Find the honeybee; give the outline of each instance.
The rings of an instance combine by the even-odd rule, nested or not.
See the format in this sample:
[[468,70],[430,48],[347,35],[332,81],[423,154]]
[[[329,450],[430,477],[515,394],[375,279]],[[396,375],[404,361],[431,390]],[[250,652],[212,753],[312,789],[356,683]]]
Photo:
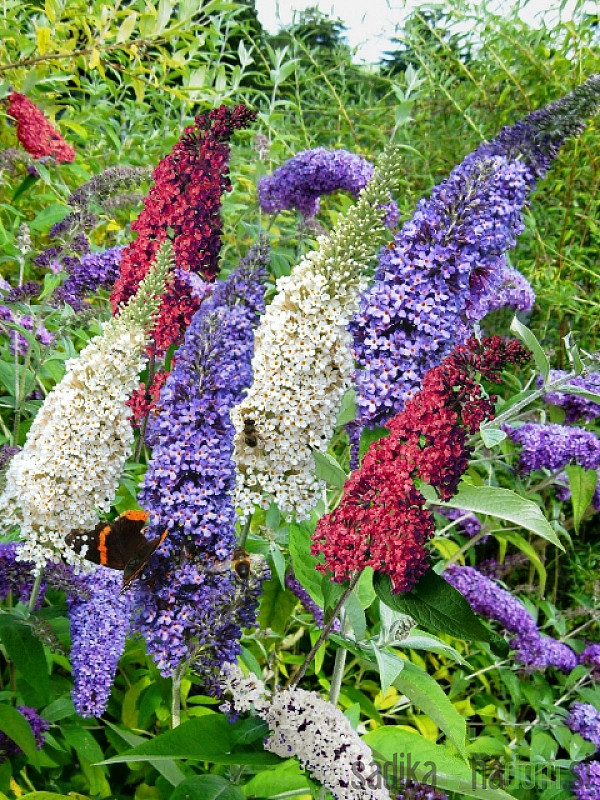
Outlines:
[[243,434],[245,443],[250,447],[255,448],[258,444],[258,440],[259,436],[256,430],[255,424],[255,420],[251,418],[245,418],[243,421]]
[[239,579],[244,582],[248,580],[251,570],[251,562],[249,554],[245,550],[244,548],[239,547],[234,550],[232,561],[232,567]]

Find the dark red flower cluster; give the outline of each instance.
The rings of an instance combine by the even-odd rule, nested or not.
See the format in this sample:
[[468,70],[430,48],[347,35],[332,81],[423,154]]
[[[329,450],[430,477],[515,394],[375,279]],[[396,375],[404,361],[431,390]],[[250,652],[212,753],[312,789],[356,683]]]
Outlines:
[[500,370],[507,364],[524,363],[530,356],[518,342],[491,337],[479,342],[475,339],[459,347],[439,365],[426,373],[421,391],[405,406],[404,410],[387,423],[391,435],[371,446],[360,467],[348,478],[340,506],[320,520],[313,538],[313,554],[325,556],[319,571],[329,571],[338,583],[368,566],[391,577],[394,592],[409,592],[428,569],[428,558],[425,544],[434,532],[433,516],[425,507],[425,499],[414,483],[420,480],[434,487],[442,499],[449,499],[456,491],[461,477],[466,470],[471,450],[466,442],[483,421],[493,418],[495,397],[484,397],[484,390],[476,381],[482,378],[498,383]]
[[137,427],[143,418],[149,414],[155,407],[158,401],[162,387],[170,373],[168,372],[156,372],[148,388],[144,383],[140,383],[137,389],[133,391],[131,398],[126,402],[133,413],[133,421],[134,427]]
[[[231,189],[227,164],[230,152],[228,143],[234,131],[247,126],[257,115],[242,104],[232,108],[223,105],[195,118],[195,125],[188,127],[170,154],[159,163],[153,173],[154,185],[144,201],[144,209],[131,227],[138,233],[137,239],[126,247],[122,255],[120,275],[110,298],[114,311],[134,294],[147,272],[162,241],[168,237],[172,240],[178,270],[200,274],[206,281],[214,278],[218,271],[218,258],[221,242],[221,222],[220,213],[222,193]],[[200,304],[193,295],[191,285],[180,275],[176,274],[167,289],[152,336],[156,353],[163,353],[171,344],[179,341]]]
[[51,124],[40,109],[24,95],[13,91],[8,97],[8,104],[7,113],[17,121],[17,137],[25,149],[37,159],[46,156],[53,156],[57,162],[72,162],[75,157],[75,149],[66,142],[60,134]]

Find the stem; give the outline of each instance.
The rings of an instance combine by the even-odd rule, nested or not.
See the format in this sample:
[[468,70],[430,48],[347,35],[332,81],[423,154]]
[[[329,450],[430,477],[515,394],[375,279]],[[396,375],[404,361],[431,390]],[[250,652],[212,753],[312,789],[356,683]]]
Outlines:
[[488,423],[481,425],[481,429],[488,428],[495,428],[501,423],[513,416],[527,406],[547,393],[559,388],[563,385],[568,384],[570,380],[577,376],[575,372],[569,372],[567,375],[553,382],[544,385],[540,388],[532,392],[532,394],[518,402],[505,411],[495,417]]
[[180,725],[181,721],[181,681],[187,667],[187,661],[185,661],[177,667],[172,678],[172,692],[171,707],[172,729],[174,729]]
[[247,539],[250,528],[252,518],[252,514],[250,514],[244,523],[239,539],[238,544],[238,548],[243,549],[245,548],[245,543]]
[[311,662],[322,644],[327,638],[336,619],[345,602],[355,587],[361,574],[358,571],[352,578],[348,586],[343,593],[337,603],[328,622],[323,629],[319,637],[307,655],[303,663],[295,674],[288,683],[286,688],[294,688],[304,676]]
[[36,576],[30,597],[28,605],[29,614],[33,613],[39,594],[43,577],[43,571],[39,571],[41,572]]
[[[140,429],[140,434],[136,446],[134,456],[134,462],[139,462],[141,452],[145,442],[145,436],[149,415],[149,409],[143,419]],[[149,389],[152,383],[155,373],[155,354],[152,352],[149,359],[148,372],[148,376],[146,386],[146,393],[145,397],[146,403],[149,403],[151,398],[149,393]]]
[[[331,681],[329,700],[332,705],[336,706],[340,694],[346,661],[348,652],[345,647],[339,647],[336,652],[334,666]],[[346,633],[347,622],[345,613],[342,610],[341,617],[341,629],[342,633]]]

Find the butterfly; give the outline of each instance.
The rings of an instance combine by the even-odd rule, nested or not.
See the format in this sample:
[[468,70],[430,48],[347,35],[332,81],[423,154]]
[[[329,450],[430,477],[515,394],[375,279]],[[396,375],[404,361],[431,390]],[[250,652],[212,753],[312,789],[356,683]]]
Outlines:
[[160,535],[151,540],[146,539],[143,532],[148,520],[147,512],[139,510],[129,510],[120,515],[113,523],[101,522],[91,531],[72,530],[64,540],[70,548],[79,553],[87,546],[84,557],[87,561],[114,569],[123,571],[123,584],[121,592],[127,589],[135,578],[139,576],[146,565],[150,557],[167,536],[167,529]]

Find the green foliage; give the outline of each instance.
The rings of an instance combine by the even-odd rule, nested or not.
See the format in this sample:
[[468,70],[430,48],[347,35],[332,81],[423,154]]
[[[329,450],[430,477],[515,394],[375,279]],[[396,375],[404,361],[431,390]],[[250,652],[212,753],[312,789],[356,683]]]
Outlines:
[[[500,18],[478,4],[454,2],[434,11],[416,9],[398,36],[398,46],[381,71],[355,65],[339,24],[312,10],[274,37],[263,32],[251,2],[216,0],[45,1],[32,4],[4,0],[0,41],[0,95],[11,86],[34,99],[78,152],[73,164],[36,163],[37,175],[28,174],[26,159],[0,171],[0,271],[12,281],[43,280],[43,295],[14,305],[19,315],[30,315],[56,337],[48,348],[18,322],[4,324],[0,352],[0,443],[22,444],[44,396],[63,378],[65,361],[77,355],[110,314],[106,291],[88,300],[83,314],[53,303],[53,293],[64,277],[42,270],[34,260],[49,244],[50,227],[71,212],[68,197],[77,186],[110,166],[155,167],[196,113],[221,102],[246,103],[259,111],[255,128],[238,137],[232,159],[233,190],[224,201],[222,269],[226,275],[266,223],[273,246],[269,299],[277,279],[315,245],[314,233],[301,228],[291,211],[265,222],[256,208],[256,181],[294,153],[313,146],[346,147],[371,159],[391,141],[403,154],[397,197],[402,217],[474,147],[523,115],[564,93],[598,68],[598,23],[579,9],[574,20],[532,29],[515,14]],[[500,630],[482,623],[453,588],[432,571],[410,595],[393,595],[386,577],[365,575],[347,599],[342,629],[319,646],[301,686],[327,694],[340,651],[347,654],[337,703],[385,765],[402,751],[421,761],[418,777],[427,779],[426,761],[435,764],[437,786],[462,797],[529,800],[567,796],[570,763],[590,755],[593,748],[564,724],[572,701],[600,703],[589,669],[519,671]],[[182,725],[171,731],[172,682],[159,675],[139,641],[130,641],[121,661],[108,710],[101,720],[81,720],[72,708],[68,626],[64,595],[50,592],[41,610],[31,612],[9,596],[0,615],[0,729],[24,751],[0,766],[0,791],[6,797],[57,800],[68,797],[169,800],[310,795],[312,784],[293,758],[284,762],[261,747],[267,728],[254,718],[231,724],[189,669],[180,683]],[[474,460],[459,495],[445,506],[475,511],[483,523],[482,535],[471,541],[444,518],[432,542],[432,560],[479,563],[485,556],[499,560],[505,583],[524,601],[544,632],[581,650],[588,639],[597,640],[598,533],[591,505],[596,476],[569,467],[570,504],[557,502],[550,482],[519,475],[513,448],[493,422],[474,443]],[[539,300],[527,327],[517,321],[512,328],[532,349],[540,376],[579,357],[565,338],[570,330],[584,355],[598,348],[598,127],[593,122],[581,138],[568,144],[535,196],[512,261],[532,282]],[[275,507],[253,518],[246,549],[269,556],[272,574],[260,599],[260,631],[245,635],[243,661],[274,689],[291,679],[322,632],[282,580],[289,567],[328,620],[344,589],[319,574],[309,548],[317,519],[288,523]],[[329,486],[318,515],[338,501],[347,473],[348,451],[343,426],[355,418],[355,397],[348,392],[338,418],[338,431],[327,454],[315,454],[317,473]],[[148,174],[135,194],[110,208],[96,202],[97,221],[89,232],[93,250],[129,242]],[[501,412],[542,407],[527,377],[510,375],[501,389]],[[131,509],[147,461],[127,464],[114,510]],[[15,707],[33,705],[51,725],[43,750],[37,751],[30,726]],[[533,764],[553,762],[553,790],[541,795],[526,785]],[[351,205],[348,197],[323,197],[320,221],[330,230]],[[504,786],[486,784],[483,768],[499,762],[510,765]],[[0,149],[17,146],[14,128],[0,115]],[[15,330],[30,344],[26,354],[14,358],[9,340]],[[511,321],[499,313],[485,323],[505,334]],[[360,454],[388,430],[364,431]],[[267,147],[253,149],[257,132],[266,135]],[[442,504],[422,487],[431,505]],[[25,247],[23,222],[32,239]]]

